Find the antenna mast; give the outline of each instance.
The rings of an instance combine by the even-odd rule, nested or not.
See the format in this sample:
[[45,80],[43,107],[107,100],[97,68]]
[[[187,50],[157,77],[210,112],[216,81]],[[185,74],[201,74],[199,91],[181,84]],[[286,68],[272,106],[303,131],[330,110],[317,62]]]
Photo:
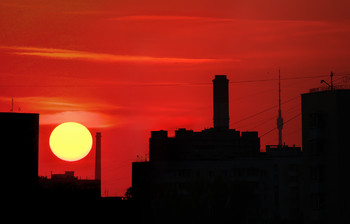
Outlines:
[[321,84],[324,83],[327,85],[328,85],[328,86],[331,90],[332,92],[334,90],[333,81],[333,73],[332,71],[330,75],[331,79],[331,84],[327,83],[325,80],[321,80],[320,84],[321,82]]
[[332,71],[330,75],[331,77],[331,89],[333,92],[333,73]]
[[14,112],[14,99],[12,97],[12,100],[10,112]]
[[279,106],[277,122],[278,136],[278,146],[281,147],[282,147],[282,134],[283,124],[283,120],[281,110],[281,97],[280,80],[280,68],[279,70]]

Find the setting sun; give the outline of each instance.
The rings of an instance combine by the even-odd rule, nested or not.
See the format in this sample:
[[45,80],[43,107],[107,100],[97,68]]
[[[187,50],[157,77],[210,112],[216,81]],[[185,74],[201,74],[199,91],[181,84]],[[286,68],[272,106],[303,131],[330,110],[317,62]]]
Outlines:
[[86,127],[81,124],[74,122],[67,122],[59,125],[52,131],[49,142],[52,152],[59,158],[66,161],[76,161],[81,159],[85,157],[90,151],[92,147],[92,137],[90,131]]

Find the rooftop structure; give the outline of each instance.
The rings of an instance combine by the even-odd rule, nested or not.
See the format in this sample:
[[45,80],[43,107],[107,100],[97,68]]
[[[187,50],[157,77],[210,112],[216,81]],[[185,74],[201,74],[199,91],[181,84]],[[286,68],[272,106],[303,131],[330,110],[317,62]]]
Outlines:
[[38,196],[44,201],[47,200],[51,200],[56,201],[65,200],[76,201],[74,200],[90,201],[95,200],[100,198],[100,181],[96,180],[80,179],[76,176],[74,176],[74,171],[65,171],[65,174],[51,174],[51,179],[44,177],[39,178],[38,185],[40,191]]

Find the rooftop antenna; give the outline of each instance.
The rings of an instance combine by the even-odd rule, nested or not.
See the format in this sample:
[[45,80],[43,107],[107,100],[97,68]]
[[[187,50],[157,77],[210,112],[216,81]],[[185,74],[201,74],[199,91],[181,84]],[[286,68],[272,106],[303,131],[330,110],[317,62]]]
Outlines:
[[[10,111],[10,112],[14,112],[14,99],[12,98],[11,106]],[[22,111],[21,110],[20,106],[18,109],[18,112]]]
[[278,136],[278,146],[281,147],[282,147],[282,134],[283,124],[283,120],[281,110],[281,96],[280,79],[280,68],[279,70],[279,106],[277,122]]
[[329,86],[332,92],[334,88],[333,87],[333,73],[332,71],[330,75],[331,79],[331,84],[328,84],[325,80],[321,80],[320,84],[321,82],[321,84],[324,83],[327,85],[328,85],[328,88]]
[[12,100],[10,112],[13,112],[14,110],[14,99],[12,97]]

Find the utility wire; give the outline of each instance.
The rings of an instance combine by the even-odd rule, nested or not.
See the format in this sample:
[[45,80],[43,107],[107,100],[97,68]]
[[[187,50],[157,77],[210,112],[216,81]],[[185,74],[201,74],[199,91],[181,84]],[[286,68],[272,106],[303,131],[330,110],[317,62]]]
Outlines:
[[[302,113],[298,113],[297,115],[289,119],[283,123],[284,125],[291,121],[292,120],[293,120],[300,116],[301,114]],[[259,135],[260,138],[270,133],[275,130],[277,130],[277,127],[274,128],[266,132],[260,136]]]
[[[274,119],[276,119],[276,115],[272,115],[274,116],[270,116],[269,118],[262,120],[264,121],[257,124],[258,123],[254,123],[254,126],[252,126],[249,128],[247,128],[248,132],[250,130],[252,130],[267,123],[268,122],[269,122]],[[286,114],[292,111],[295,112],[297,112],[294,110],[298,110],[298,112],[300,108],[296,106],[294,107],[287,109],[289,110],[284,110],[284,112],[282,113]]]
[[[234,122],[230,123],[230,125],[235,125],[255,117],[261,114],[271,110],[278,107],[277,105],[270,107],[258,112],[248,116],[244,118]],[[303,76],[301,77],[283,78],[280,80],[291,80],[302,79],[313,78],[328,77],[328,75],[321,75],[317,76]],[[233,84],[237,83],[252,82],[259,82],[272,81],[276,81],[279,79],[275,78],[273,79],[267,79],[257,80],[239,81],[233,81]],[[299,98],[299,95],[281,103],[284,104],[289,103],[289,102],[298,98]],[[335,80],[336,81],[345,77],[350,74],[345,75]],[[297,85],[295,84],[294,84],[292,85]],[[230,83],[232,82],[231,80]]]
[[[257,116],[261,114],[271,110],[277,107],[278,107],[278,105],[274,105],[274,106],[267,108],[254,114],[248,116],[244,118],[234,122],[230,123],[230,125],[234,125],[239,123],[241,122]],[[298,96],[291,98],[290,99],[283,102],[281,103],[284,104],[285,104],[294,100],[298,98],[299,98],[299,94]]]
[[[141,83],[129,83],[99,84],[92,85],[74,84],[67,85],[67,84],[60,85],[56,84],[41,85],[33,84],[34,85],[26,84],[17,84],[13,85],[9,84],[9,85],[6,84],[0,85],[0,87],[13,87],[28,88],[32,87],[39,88],[61,88],[59,87],[66,88],[90,88],[105,87],[128,86],[144,87],[157,86],[167,86],[165,87],[174,86],[182,86],[205,85],[212,85],[212,83],[143,83],[139,82]],[[240,80],[236,81],[232,80],[228,83],[230,84],[253,83],[267,82],[272,81],[276,81],[279,79],[273,78],[269,79],[265,79],[245,80]],[[289,80],[308,79],[326,77],[326,75],[320,75],[318,76],[304,76],[285,78],[280,79],[282,80]]]
[[[231,81],[229,82],[230,84],[245,83],[263,82],[274,81],[278,81],[278,78],[270,78],[272,79],[268,79],[252,80],[247,80],[235,81]],[[328,78],[328,75],[320,75],[318,76],[303,76],[295,77],[285,78],[281,78],[281,80],[291,80],[302,79],[319,78],[325,77],[327,76]]]

